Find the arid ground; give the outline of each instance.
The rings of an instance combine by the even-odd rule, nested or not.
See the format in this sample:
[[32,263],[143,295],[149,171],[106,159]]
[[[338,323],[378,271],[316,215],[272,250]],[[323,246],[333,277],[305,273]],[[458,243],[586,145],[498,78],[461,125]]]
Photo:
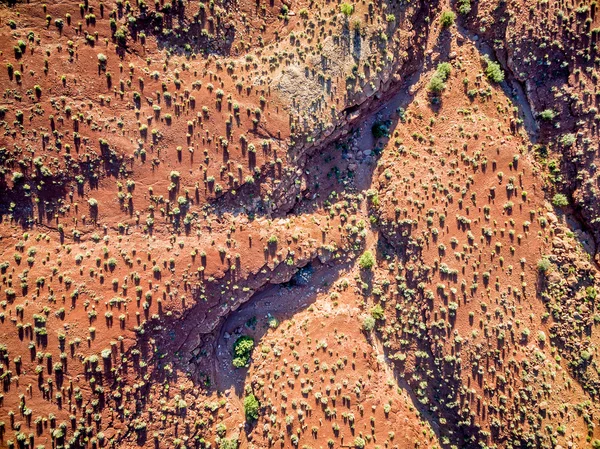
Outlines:
[[597,0],[383,0],[348,2],[333,0],[90,0],[74,1],[1,0],[0,5],[0,269],[0,448],[23,449],[129,448],[224,449],[600,448],[600,162],[600,15]]

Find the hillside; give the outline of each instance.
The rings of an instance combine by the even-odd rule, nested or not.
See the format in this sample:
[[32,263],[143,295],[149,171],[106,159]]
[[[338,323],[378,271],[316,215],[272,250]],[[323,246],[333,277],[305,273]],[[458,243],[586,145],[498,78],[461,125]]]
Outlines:
[[600,21],[596,2],[544,1],[412,1],[347,3],[316,0],[253,2],[166,0],[51,2],[0,2],[0,124],[0,275],[0,447],[41,449],[122,447],[185,448],[600,448],[600,370],[598,363],[600,312],[595,305],[600,291],[599,54]]

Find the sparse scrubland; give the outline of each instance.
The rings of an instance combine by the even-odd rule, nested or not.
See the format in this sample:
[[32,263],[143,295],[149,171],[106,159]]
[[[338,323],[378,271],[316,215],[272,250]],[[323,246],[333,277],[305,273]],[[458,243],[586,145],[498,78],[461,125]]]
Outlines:
[[146,1],[23,2],[0,1],[0,125],[0,380],[0,447],[50,449],[143,447],[154,448],[571,448],[600,447],[599,293],[600,200],[599,195],[600,20],[596,1],[469,1],[298,2]]

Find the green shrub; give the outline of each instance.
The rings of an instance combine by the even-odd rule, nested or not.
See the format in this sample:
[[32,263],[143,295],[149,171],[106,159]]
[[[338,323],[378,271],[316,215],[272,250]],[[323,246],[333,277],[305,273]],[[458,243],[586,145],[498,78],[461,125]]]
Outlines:
[[560,137],[560,142],[563,146],[567,148],[571,147],[575,144],[576,140],[576,136],[573,134],[569,133],[564,135]]
[[248,394],[244,399],[244,409],[247,422],[248,421],[254,421],[258,419],[259,415],[259,409],[260,405],[256,397],[252,394]]
[[430,82],[427,87],[429,91],[435,94],[439,94],[440,93],[445,89],[446,85],[443,80],[441,80],[438,76],[434,75],[430,81]]
[[360,437],[356,437],[354,440],[353,444],[355,448],[359,449],[363,449],[366,445],[366,441],[362,438]]
[[233,346],[234,357],[232,361],[233,366],[237,368],[246,367],[248,366],[251,354],[254,347],[254,341],[251,337],[247,336],[240,336],[236,341]]
[[546,335],[544,331],[539,331],[537,336],[538,342],[542,344],[546,342]]
[[373,125],[371,129],[373,137],[376,139],[383,137],[388,137],[389,135],[389,130],[390,122],[388,121],[378,121],[373,124]]
[[222,438],[219,442],[219,449],[237,449],[238,447],[238,440],[235,438],[228,439]]
[[558,193],[553,196],[552,200],[552,204],[556,207],[564,207],[568,206],[569,202],[567,198],[564,194],[563,194]]
[[471,1],[469,0],[458,0],[457,2],[458,8],[458,12],[462,15],[468,15],[471,10]]
[[125,28],[121,27],[115,32],[114,36],[119,46],[124,47],[126,46],[127,35],[127,31]]
[[375,325],[375,319],[370,315],[366,315],[363,320],[362,327],[363,331],[370,332],[374,329]]
[[546,121],[552,121],[556,116],[556,114],[554,110],[550,109],[546,109],[539,114],[540,119]]
[[354,6],[351,4],[347,3],[343,3],[340,5],[340,9],[343,14],[347,17],[348,17],[353,14],[354,10]]
[[376,304],[371,310],[371,316],[376,320],[380,320],[384,318],[385,314],[384,310],[380,304]]
[[450,63],[446,62],[438,64],[438,66],[436,72],[445,82],[447,80],[451,72],[452,67]]
[[551,268],[551,264],[549,260],[545,257],[544,257],[538,261],[537,266],[539,272],[544,273],[548,272]]
[[501,68],[499,63],[486,59],[487,63],[487,67],[486,68],[485,73],[488,79],[496,83],[501,83],[504,79],[504,73]]
[[454,24],[456,17],[455,13],[451,11],[447,10],[448,11],[443,11],[440,17],[440,23],[443,28],[447,28],[452,26]]
[[446,86],[445,82],[448,78],[451,72],[452,67],[450,63],[445,62],[438,65],[436,71],[427,87],[430,92],[436,95],[440,93],[444,90]]
[[372,269],[375,264],[375,259],[371,251],[367,249],[360,258],[359,261],[359,267],[364,270],[368,270]]

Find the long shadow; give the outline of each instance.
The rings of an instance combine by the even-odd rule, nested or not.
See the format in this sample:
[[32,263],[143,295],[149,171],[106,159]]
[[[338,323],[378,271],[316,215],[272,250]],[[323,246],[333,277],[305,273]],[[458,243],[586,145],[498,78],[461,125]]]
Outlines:
[[[524,82],[516,78],[508,64],[508,53],[505,47],[493,48],[489,42],[505,42],[509,22],[507,18],[507,7],[505,2],[500,2],[494,12],[495,22],[491,36],[475,37],[471,30],[471,22],[465,22],[465,28],[457,23],[457,29],[462,37],[473,42],[481,54],[489,56],[496,56],[505,74],[505,81],[500,85],[507,97],[514,100],[524,123],[524,128],[531,143],[544,142],[553,136],[549,125],[541,126],[538,119],[533,114],[531,103],[541,111],[545,106],[539,103],[539,98],[531,97],[527,94]],[[561,66],[557,69],[555,63],[550,69],[533,71],[533,80],[536,86],[544,86],[547,91],[552,86],[567,85],[570,71],[568,67]],[[579,203],[575,201],[570,202],[576,205],[571,215],[585,231],[589,233],[594,241],[595,254],[588,250],[589,245],[583,245],[595,261],[600,247],[600,234],[597,229],[589,224],[590,218]],[[578,165],[572,161],[572,157],[563,157],[561,161],[561,171],[571,178],[576,178],[579,173]],[[561,132],[565,133],[574,130],[576,116],[571,109],[561,121]],[[577,48],[585,44],[585,39],[577,39],[574,44]],[[555,59],[565,59],[567,55],[560,53]],[[582,60],[577,60],[577,65],[584,65]],[[535,46],[540,44],[531,39]],[[535,20],[535,16],[531,16],[529,20]],[[561,33],[566,33],[568,29],[563,29]],[[474,8],[479,7],[476,2]],[[477,11],[473,16],[477,17]]]
[[[4,179],[0,180],[0,221],[7,219],[25,229],[30,228],[36,224],[47,224],[52,222],[54,215],[62,206],[62,202],[66,200],[70,193],[76,192],[82,198],[84,194],[84,185],[88,185],[90,189],[97,189],[99,185],[99,177],[121,179],[123,169],[126,165],[125,156],[106,146],[101,145],[101,153],[90,160],[77,162],[66,168],[55,172],[45,171],[37,167],[22,170],[20,178],[13,177],[12,186]],[[12,169],[17,173],[18,166],[14,162],[8,163],[0,156],[0,163],[4,163],[5,168]],[[43,186],[40,190],[32,187]],[[73,202],[72,195],[69,201]]]
[[[409,397],[414,407],[418,410],[420,414],[429,424],[439,441],[441,438],[439,418],[434,415],[431,411],[420,402],[416,394],[414,389],[406,379],[405,377],[400,375],[400,370],[395,367],[394,361],[389,358],[389,351],[384,349],[384,359],[387,365],[392,368],[391,370],[394,376],[394,379],[399,388],[405,392]],[[374,344],[381,345],[382,343],[377,335],[367,337],[372,340],[376,340],[378,341]]]
[[[506,2],[499,2],[497,8],[490,12],[495,25],[480,37],[494,47],[493,52],[508,76],[507,80],[510,85],[520,91],[517,96],[518,104],[527,103],[524,108],[526,113],[531,103],[538,112],[548,107],[559,111],[558,126],[554,126],[557,122],[539,123],[535,117],[525,114],[525,118],[530,122],[534,133],[529,132],[531,141],[535,143],[538,131],[541,143],[550,142],[565,133],[588,132],[592,135],[597,134],[599,128],[592,126],[585,116],[588,110],[581,111],[558,99],[551,100],[544,94],[552,89],[561,89],[569,84],[569,77],[578,71],[586,71],[592,67],[597,50],[587,53],[584,49],[593,49],[598,35],[589,31],[599,23],[600,18],[595,7],[584,13],[587,18],[585,27],[575,32],[569,19],[564,17],[557,17],[556,21],[549,19],[550,5],[544,5],[540,8],[531,10],[528,19],[531,23],[537,23],[541,28],[539,33],[530,32],[526,34],[513,37],[512,44],[520,48],[523,55],[535,53],[544,48],[545,57],[552,61],[552,65],[545,65],[533,70],[527,70],[519,57],[513,59],[513,64],[508,65],[509,53],[506,45],[495,46],[496,42],[507,42],[507,32],[510,21],[510,4]],[[564,182],[562,187],[571,195],[577,190],[582,191],[586,189],[579,175],[591,161],[585,162],[585,158],[575,157],[570,151],[572,147],[562,148],[556,149],[564,154],[560,162],[561,171],[568,180]],[[588,205],[595,204],[598,196],[587,192],[585,203],[574,202],[575,206],[573,213],[580,222],[593,237],[598,248],[600,244],[600,227],[592,226],[599,213]],[[546,49],[542,45],[546,35],[552,35],[556,42],[569,42],[569,46]],[[480,24],[476,18],[482,16],[475,10],[470,15],[475,19],[463,22],[468,29],[477,32]],[[526,72],[528,85],[532,87],[531,91],[524,90],[525,83],[514,76],[518,71]],[[479,5],[475,1],[475,8]],[[595,255],[597,260],[598,249]]]
[[[430,33],[428,22],[424,21],[415,25],[415,40],[407,49],[406,64],[402,66],[404,81],[393,83],[379,96],[373,96],[360,105],[351,105],[342,111],[346,116],[346,123],[339,123],[340,127],[355,129],[364,128],[367,121],[370,127],[380,113],[387,109],[394,109],[399,106],[406,107],[412,97],[405,96],[408,90],[418,79],[425,57],[425,45]],[[251,218],[256,216],[283,217],[300,209],[308,212],[315,209],[300,207],[299,203],[307,204],[303,197],[299,197],[290,204],[274,209],[260,197],[260,184],[277,179],[272,168],[265,167],[252,185],[245,183],[237,189],[235,195],[228,191],[210,202],[211,212],[218,216],[225,214],[246,215]],[[306,151],[306,155],[293,161],[295,169],[303,171],[313,163],[321,164],[316,158],[323,149],[334,147],[336,143],[343,139],[334,131],[330,136]],[[386,2],[397,15],[396,21],[391,26],[391,36],[404,21],[406,10],[398,3]],[[422,2],[415,17],[429,17],[438,2]],[[296,179],[295,174],[285,174],[280,180],[280,190],[291,190]],[[391,112],[387,111],[386,120],[398,120],[393,118]],[[296,136],[295,141],[302,142],[302,136]],[[290,153],[295,152],[292,147]]]
[[[138,11],[135,22],[129,22],[129,30],[133,38],[137,40],[141,31],[156,38],[158,49],[162,51],[167,50],[175,54],[190,57],[194,51],[204,56],[211,54],[226,56],[230,56],[236,32],[235,27],[227,27],[219,20],[209,22],[205,12],[201,10],[194,14],[186,10],[186,5],[182,2],[172,2],[155,11],[147,9]],[[181,33],[174,33],[174,29],[181,30]],[[163,32],[167,30],[167,35]]]
[[251,336],[255,342],[255,347],[260,345],[261,340],[271,327],[272,323],[288,320],[314,303],[319,293],[313,286],[318,285],[331,285],[346,271],[351,268],[352,263],[346,263],[332,266],[322,265],[317,260],[296,272],[289,282],[282,284],[270,285],[255,293],[252,298],[235,311],[231,313],[222,323],[213,343],[213,374],[215,381],[214,387],[216,391],[223,392],[233,387],[236,395],[240,398],[244,392],[244,384],[248,369],[244,368],[235,369],[232,365],[232,346],[235,340],[243,335]]
[[[431,324],[432,303],[418,288],[419,284],[428,282],[427,275],[416,273],[405,276],[403,287],[396,297],[396,306],[403,319],[412,324],[412,330],[409,325],[398,332],[396,344],[402,340],[406,346],[384,346],[383,351],[386,362],[393,372],[397,383],[409,394],[415,406],[426,420],[439,438],[449,441],[444,446],[452,444],[464,448],[479,448],[479,441],[484,440],[477,425],[473,424],[466,425],[466,416],[455,411],[446,409],[445,405],[450,395],[455,395],[463,384],[460,377],[461,365],[446,361],[447,354],[439,344],[439,340],[449,338],[445,331],[436,330]],[[387,255],[395,255],[402,264],[421,257],[419,253],[411,253],[410,244],[410,235],[400,244],[388,240],[384,234],[380,232],[377,251],[378,259],[387,259]],[[380,329],[376,328],[373,336],[379,344],[384,341],[381,337]],[[410,358],[405,360],[397,357],[399,352]],[[414,356],[414,363],[407,361]],[[435,382],[427,383],[435,378]],[[425,388],[422,384],[425,379]]]
[[[261,216],[272,218],[279,218],[291,215],[309,214],[323,208],[331,192],[340,193],[340,187],[344,190],[364,193],[370,186],[372,177],[382,150],[386,146],[389,136],[374,138],[372,128],[377,123],[383,123],[391,131],[401,124],[401,117],[398,113],[398,109],[406,109],[414,97],[410,92],[412,87],[419,81],[421,71],[416,71],[407,80],[391,88],[387,95],[387,99],[374,103],[362,113],[347,135],[358,141],[359,151],[370,150],[372,154],[360,163],[358,169],[350,174],[350,178],[360,175],[350,186],[343,186],[339,183],[330,183],[326,186],[318,185],[310,185],[289,207],[272,210],[260,199],[255,207],[250,206],[255,198],[259,198],[259,182],[253,185],[245,184],[237,190],[235,196],[227,193],[211,202],[211,212],[218,216],[229,214],[236,216],[249,216],[250,219]],[[319,170],[323,165],[323,155],[330,155],[340,161],[340,166],[349,165],[344,159],[345,147],[350,138],[346,137],[333,140],[322,145],[323,150],[311,153],[300,166],[305,170]],[[264,181],[269,180],[267,171],[262,176]]]
[[[523,87],[521,83],[513,77],[510,70],[506,70],[506,66],[504,63],[505,75],[505,81],[499,84],[506,96],[514,101],[519,111],[519,115],[523,118],[524,128],[528,136],[528,139],[533,143],[537,142],[539,129]],[[490,57],[491,59],[495,59],[496,52],[484,41],[480,39],[475,39],[472,33],[468,30],[457,24],[457,29],[462,38],[472,42],[481,55]]]
[[[145,347],[143,354],[152,354],[151,349],[156,349],[154,357],[148,356],[149,364],[154,367],[154,371],[162,372],[161,367],[169,358],[162,361],[162,348],[171,348],[174,342],[184,341],[175,353],[177,357],[183,355],[193,357],[188,361],[198,366],[198,372],[193,376],[196,380],[207,379],[199,371],[210,366],[219,357],[211,357],[210,349],[218,349],[218,342],[223,340],[228,321],[221,325],[218,339],[208,334],[202,337],[200,346],[189,352],[188,340],[197,334],[199,321],[211,319],[209,315],[214,308],[223,306],[223,301],[219,301],[220,295],[215,291],[214,297],[208,292],[203,292],[210,303],[200,300],[183,315],[170,323],[163,323],[138,341],[138,346]],[[361,132],[372,151],[374,142],[370,137],[372,124],[376,121],[390,121],[389,128],[396,126],[399,118],[393,116],[397,101],[398,106],[405,107],[412,98],[405,94],[418,77],[422,63],[424,50],[420,43],[427,38],[428,26],[424,23],[417,31],[416,43],[409,48],[409,67],[404,67],[405,73],[417,75],[412,82],[392,84],[385,95],[389,99],[373,99],[364,107],[354,123],[361,123]],[[212,212],[218,217],[228,212],[236,215],[257,214],[285,216],[289,213],[306,213],[323,206],[321,199],[313,200],[300,199],[284,210],[279,210],[273,213],[265,208],[247,208],[231,207],[231,203],[249,205],[257,191],[248,187],[239,189],[234,202],[225,195],[212,203]],[[285,308],[276,312],[281,320],[293,315],[316,299],[316,292],[311,292],[304,297],[296,293],[301,287],[289,287],[280,285],[258,293],[238,310],[227,312],[228,320],[236,320],[245,321],[242,327],[244,331],[246,314],[253,312],[252,307],[271,293],[283,294],[286,288],[290,288],[295,292],[291,298],[304,298],[301,302],[292,304],[287,301],[277,301]],[[369,188],[379,151],[375,151],[372,163],[362,173],[363,180],[357,184],[357,191]],[[233,386],[237,394],[241,394],[240,387],[244,383],[236,372],[231,378],[219,376],[220,390]],[[336,280],[342,270],[347,269],[352,262],[348,262],[325,269],[332,280]],[[250,280],[253,285],[265,285],[271,272]],[[255,334],[256,340],[260,340],[268,328],[257,323]],[[304,169],[309,161],[316,161],[313,156],[300,161],[299,168]],[[431,5],[425,2],[422,7],[424,15],[428,15]],[[148,344],[150,333],[157,341]],[[260,309],[262,314],[271,309],[266,306]],[[320,281],[328,277],[317,273],[312,276],[321,276]],[[230,363],[230,354],[225,359],[224,363]],[[313,153],[317,153],[320,146],[313,148]],[[349,110],[348,116],[357,111]],[[170,376],[177,376],[176,369]],[[296,206],[300,200],[303,206]],[[169,381],[177,381],[172,377]]]

